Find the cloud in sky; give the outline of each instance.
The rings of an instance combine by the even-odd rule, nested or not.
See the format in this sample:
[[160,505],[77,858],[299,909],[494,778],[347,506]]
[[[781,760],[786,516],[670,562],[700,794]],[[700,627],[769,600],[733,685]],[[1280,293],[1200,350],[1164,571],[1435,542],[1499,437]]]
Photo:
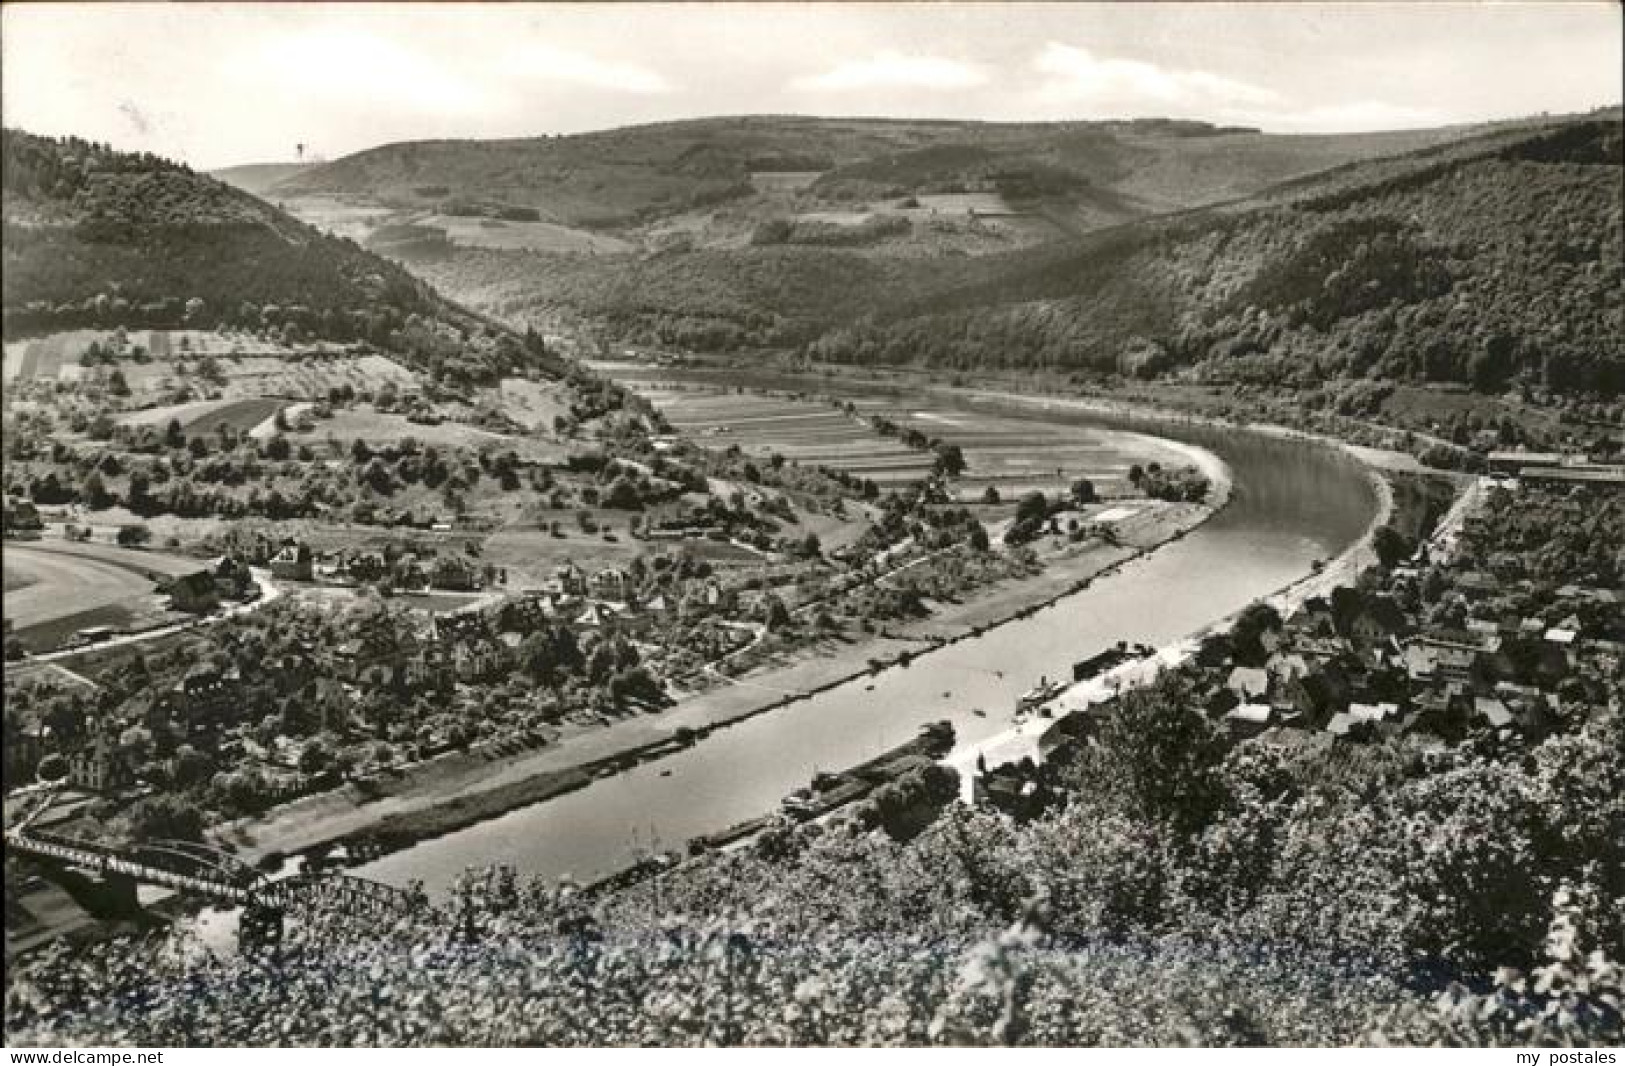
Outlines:
[[790,86],[793,90],[837,92],[879,88],[964,89],[986,84],[989,80],[987,73],[979,66],[940,56],[912,55],[884,49],[867,58],[842,62],[821,74],[799,77],[792,80]]
[[1033,67],[1046,78],[1039,90],[1041,98],[1124,114],[1124,108],[1143,112],[1147,109],[1163,108],[1216,110],[1243,107],[1271,106],[1280,102],[1280,94],[1270,89],[1203,71],[1171,69],[1146,61],[1098,56],[1085,48],[1052,41],[1045,44],[1034,59]]
[[667,93],[673,90],[672,84],[658,71],[632,63],[604,60],[592,55],[544,44],[531,44],[510,53],[505,69],[515,74],[542,79],[563,81],[594,88],[646,95]]
[[257,41],[225,60],[223,70],[243,83],[278,83],[285,92],[321,99],[368,101],[426,114],[468,114],[491,104],[490,95],[478,82],[443,65],[424,54],[376,34],[348,28],[313,28]]
[[1044,78],[1035,95],[1047,106],[1066,108],[1085,117],[1156,116],[1203,118],[1220,122],[1243,123],[1277,131],[1342,132],[1420,127],[1449,123],[1450,115],[1435,108],[1405,105],[1364,98],[1330,104],[1300,103],[1270,88],[1200,70],[1178,69],[1139,60],[1099,56],[1085,48],[1053,41],[1046,43],[1033,59],[1032,68]]
[[0,3],[0,109],[7,124],[47,133],[71,133],[210,166],[285,158],[302,142],[334,157],[389,141],[566,133],[707,115],[789,113],[1029,121],[1169,116],[1303,133],[1401,127],[1586,109],[1620,100],[1621,6],[1607,3],[969,3],[763,3],[218,3]]
[[1376,100],[1365,100],[1341,104],[1320,106],[1269,116],[1272,129],[1311,132],[1352,132],[1446,125],[1452,121],[1450,116],[1436,109],[1404,106]]

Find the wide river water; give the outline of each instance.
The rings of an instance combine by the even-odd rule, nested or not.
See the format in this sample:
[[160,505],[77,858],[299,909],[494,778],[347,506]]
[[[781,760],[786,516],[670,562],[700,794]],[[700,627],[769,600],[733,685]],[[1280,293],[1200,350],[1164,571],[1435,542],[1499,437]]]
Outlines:
[[[1056,409],[1039,411],[983,400],[915,395],[911,408],[977,409],[1102,430],[1146,433],[1207,448],[1228,463],[1235,484],[1229,507],[1198,529],[1035,614],[916,657],[911,664],[859,679],[717,732],[677,754],[592,783],[583,789],[406,849],[357,868],[355,873],[398,885],[419,878],[438,896],[465,867],[509,862],[524,873],[589,880],[621,869],[650,848],[681,849],[686,841],[770,811],[818,770],[844,769],[912,737],[923,723],[948,718],[963,745],[1008,729],[1013,702],[1041,676],[1067,678],[1072,663],[1121,640],[1162,646],[1192,633],[1307,574],[1314,560],[1335,557],[1363,534],[1379,503],[1361,467],[1334,450],[1247,432],[1150,418]],[[804,386],[828,391],[827,382]]]

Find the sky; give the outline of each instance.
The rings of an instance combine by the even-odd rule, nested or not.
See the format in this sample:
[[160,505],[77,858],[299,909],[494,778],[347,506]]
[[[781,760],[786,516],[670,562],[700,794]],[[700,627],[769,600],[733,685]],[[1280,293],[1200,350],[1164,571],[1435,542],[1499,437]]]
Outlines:
[[0,106],[6,126],[82,137],[183,160],[197,168],[292,160],[301,152],[324,159],[401,140],[537,136],[709,115],[780,114],[1029,120],[1178,117],[1289,132],[1336,132],[1428,126],[1592,108],[1620,103],[1622,6],[1602,0],[1477,3],[911,3],[227,4],[5,3],[0,9]]

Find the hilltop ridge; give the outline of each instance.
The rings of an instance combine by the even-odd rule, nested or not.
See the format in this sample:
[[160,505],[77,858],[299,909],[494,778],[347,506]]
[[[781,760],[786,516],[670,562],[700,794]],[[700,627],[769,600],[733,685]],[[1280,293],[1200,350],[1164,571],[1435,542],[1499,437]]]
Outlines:
[[297,220],[285,212],[235,187],[154,155],[125,153],[78,138],[49,138],[9,129],[4,131],[4,327],[7,338],[77,328],[243,328],[274,331],[280,340],[318,339],[365,342],[406,356],[411,363],[459,378],[492,380],[519,361],[518,345],[501,345],[489,323],[452,303],[396,264]]

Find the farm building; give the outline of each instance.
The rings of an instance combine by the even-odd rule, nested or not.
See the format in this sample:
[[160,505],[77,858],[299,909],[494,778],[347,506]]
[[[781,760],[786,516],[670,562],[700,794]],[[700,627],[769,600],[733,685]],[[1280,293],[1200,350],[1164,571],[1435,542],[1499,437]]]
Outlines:
[[443,589],[460,590],[473,590],[479,588],[479,581],[475,568],[469,563],[456,555],[444,555],[436,558],[431,571],[431,578],[435,587]]
[[308,545],[301,543],[289,543],[270,559],[270,568],[274,577],[282,580],[309,581],[313,578],[313,557]]
[[625,571],[615,568],[606,568],[597,571],[592,575],[590,586],[593,597],[599,599],[620,602],[626,599],[628,588],[628,576]]

